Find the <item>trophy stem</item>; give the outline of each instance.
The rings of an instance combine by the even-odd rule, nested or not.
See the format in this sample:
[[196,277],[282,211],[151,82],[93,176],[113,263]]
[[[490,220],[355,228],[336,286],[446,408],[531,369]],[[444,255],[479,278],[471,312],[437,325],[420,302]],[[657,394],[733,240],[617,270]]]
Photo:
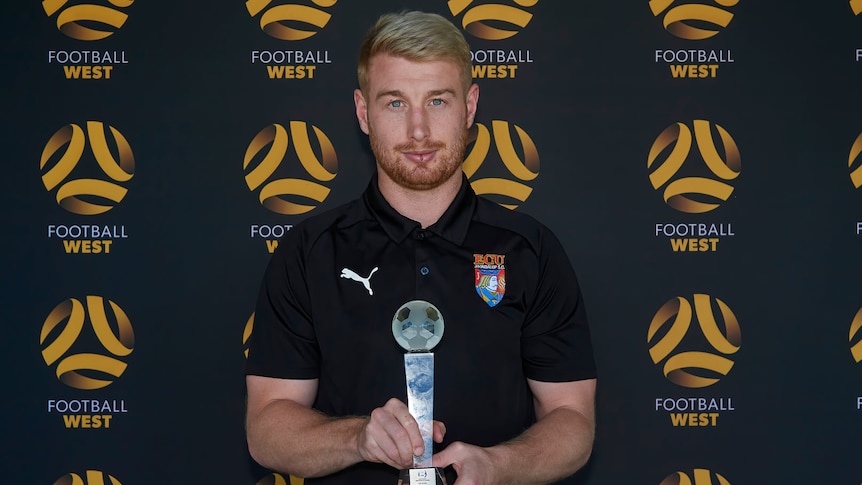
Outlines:
[[409,352],[404,355],[407,386],[408,407],[411,414],[417,422],[424,444],[424,453],[420,456],[414,456],[414,468],[432,468],[433,442],[433,415],[434,375],[434,355],[430,352]]

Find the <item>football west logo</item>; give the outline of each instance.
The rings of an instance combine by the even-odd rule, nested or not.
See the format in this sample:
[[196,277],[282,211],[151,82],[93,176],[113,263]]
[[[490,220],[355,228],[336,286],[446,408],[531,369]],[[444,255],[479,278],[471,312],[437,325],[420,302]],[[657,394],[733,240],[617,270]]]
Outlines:
[[862,330],[862,309],[861,307],[855,316],[851,324],[849,335],[849,339],[851,354],[856,363],[862,363]]
[[506,286],[505,267],[505,255],[489,254],[474,254],[474,281],[476,290],[479,296],[491,307],[496,306],[502,299],[505,293]]
[[[526,201],[533,189],[524,183],[534,180],[539,175],[539,154],[534,142],[526,132],[517,125],[513,125],[523,152],[523,160],[518,154],[512,140],[509,122],[494,119],[491,124],[491,131],[483,124],[477,123],[469,130],[468,141],[472,146],[463,164],[463,170],[470,181],[472,187],[478,195],[500,196],[504,201],[515,200],[519,202]],[[477,172],[487,159],[489,155],[492,141],[501,160],[507,171],[503,176],[514,177],[518,181],[493,175],[482,178],[476,176]],[[519,204],[507,203],[500,203],[505,207],[515,209]]]
[[[320,151],[320,157],[314,153],[309,135],[308,124],[300,121],[290,121],[290,133],[281,124],[273,124],[263,129],[256,135],[247,148],[243,165],[246,183],[250,190],[255,191],[259,189],[259,200],[263,206],[274,212],[286,215],[296,215],[309,212],[318,206],[301,203],[307,199],[321,204],[330,194],[330,189],[321,183],[329,182],[336,177],[338,166],[335,150],[330,140],[323,131],[312,125]],[[286,162],[291,138],[293,142],[293,150],[303,169],[299,170],[295,163]],[[285,171],[293,168],[302,173],[290,174],[283,178],[278,178],[277,171]],[[300,177],[310,176],[312,180]],[[301,201],[295,202],[287,198]]]
[[75,473],[70,473],[55,481],[53,485],[122,485],[120,481],[109,474],[94,470],[87,470],[83,477]]
[[277,473],[273,473],[258,481],[255,485],[302,485],[305,481],[301,478],[294,477],[289,475],[287,479],[282,475]]
[[848,160],[848,165],[850,172],[850,178],[855,188],[859,188],[862,187],[862,157],[860,157],[860,153],[862,153],[862,133],[856,139],[851,148]]
[[124,25],[129,15],[117,9],[127,8],[132,5],[135,0],[109,0],[108,2],[111,6],[88,4],[82,4],[67,6],[68,0],[42,0],[42,6],[46,14],[50,17],[59,12],[56,19],[58,29],[67,36],[79,40],[88,41],[99,40],[110,36]]
[[[693,120],[693,131],[683,123],[676,123],[666,128],[655,140],[648,155],[647,168],[653,171],[649,175],[649,179],[654,189],[658,190],[662,189],[664,201],[670,206],[679,211],[689,213],[703,213],[713,210],[730,197],[735,188],[727,182],[737,179],[741,168],[741,159],[739,150],[735,142],[728,132],[718,124],[714,125],[705,120]],[[709,172],[708,176],[689,170],[683,170],[701,162],[705,163]],[[695,143],[700,160],[691,156]],[[717,147],[713,132],[719,137],[721,145]]]
[[691,477],[685,473],[681,472],[677,472],[666,477],[659,485],[730,485],[729,481],[721,475],[705,469],[695,469]]
[[[49,140],[43,150],[40,162],[43,184],[49,192],[57,188],[56,199],[59,205],[70,212],[81,215],[93,215],[107,212],[123,199],[128,190],[119,184],[127,182],[134,176],[135,161],[129,144],[125,137],[112,126],[108,126],[114,147],[112,152],[104,123],[96,121],[88,121],[86,135],[80,126],[72,124],[60,128]],[[78,178],[69,180],[70,176],[82,160],[87,143],[101,171],[100,175],[110,179]]]
[[519,7],[528,8],[535,6],[539,0],[513,0],[517,6],[498,4],[489,4],[473,5],[476,1],[470,0],[448,0],[448,7],[453,16],[457,16],[464,12],[461,23],[465,31],[478,38],[489,40],[500,40],[509,38],[515,35],[531,21],[533,15]]
[[[647,341],[651,345],[649,353],[654,364],[663,364],[663,372],[666,378],[677,385],[689,388],[700,388],[712,385],[728,374],[735,363],[726,356],[734,355],[740,348],[741,340],[741,330],[737,319],[730,308],[721,300],[704,294],[694,294],[693,304],[684,298],[677,297],[668,301],[660,308],[651,321],[648,332]],[[690,332],[694,319],[699,324],[700,336]],[[704,337],[710,349],[706,351],[700,337]],[[721,322],[717,320],[716,316],[721,316]]]
[[712,37],[728,26],[734,16],[731,12],[725,9],[738,5],[739,0],[714,0],[715,5],[700,3],[688,3],[673,6],[677,0],[649,0],[649,7],[655,17],[663,15],[663,24],[665,29],[674,36],[688,40],[700,40]]
[[[287,4],[271,6],[273,0],[246,0],[246,7],[250,15],[254,17],[263,12],[260,18],[260,26],[263,31],[274,38],[291,41],[302,40],[313,36],[326,26],[331,18],[331,14],[317,8],[305,5]],[[336,4],[337,0],[312,0],[313,5],[323,8],[329,8]],[[310,26],[314,30],[308,30]]]
[[[57,305],[46,318],[42,327],[39,341],[42,346],[42,357],[48,366],[56,364],[56,375],[61,382],[76,389],[91,390],[103,388],[109,385],[123,374],[127,365],[121,358],[127,357],[132,353],[134,346],[134,333],[129,319],[125,312],[113,301],[106,300],[111,311],[109,315],[105,300],[98,296],[86,296],[86,307],[79,300],[72,298]],[[92,342],[91,336],[83,333],[89,316],[89,327],[94,333],[98,343]]]
[[859,15],[862,11],[862,0],[851,0],[850,3],[851,8],[854,14],[855,15]]

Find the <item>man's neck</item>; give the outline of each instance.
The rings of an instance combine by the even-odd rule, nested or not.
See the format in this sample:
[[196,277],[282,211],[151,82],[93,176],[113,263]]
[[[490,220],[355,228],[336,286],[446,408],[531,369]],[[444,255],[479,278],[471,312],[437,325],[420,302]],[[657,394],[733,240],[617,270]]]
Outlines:
[[412,220],[419,222],[422,228],[426,228],[437,222],[453,201],[460,189],[463,182],[462,172],[458,171],[455,175],[441,185],[433,189],[421,191],[413,190],[402,187],[387,177],[379,177],[378,182],[379,190],[387,202],[400,214]]

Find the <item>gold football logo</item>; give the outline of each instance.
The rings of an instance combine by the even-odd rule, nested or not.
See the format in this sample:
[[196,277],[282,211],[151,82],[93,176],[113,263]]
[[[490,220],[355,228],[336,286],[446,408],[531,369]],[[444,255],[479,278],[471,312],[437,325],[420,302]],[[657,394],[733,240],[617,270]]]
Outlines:
[[[523,160],[518,154],[513,143],[509,122],[493,119],[490,131],[484,124],[476,123],[469,132],[468,139],[473,145],[463,164],[463,170],[470,181],[475,192],[480,195],[494,195],[524,203],[532,192],[532,188],[524,183],[535,179],[539,172],[539,158],[538,151],[532,139],[520,126],[513,125],[523,152]],[[472,178],[487,159],[490,151],[492,141],[500,158],[508,172],[515,180],[497,177]],[[503,203],[504,208],[514,209],[519,205],[515,203]]]
[[108,0],[111,7],[91,4],[83,4],[67,6],[68,0],[42,0],[42,6],[46,14],[50,17],[59,12],[56,21],[58,29],[67,36],[79,40],[88,41],[99,40],[110,36],[124,25],[129,16],[116,8],[126,8],[132,5],[135,0]]
[[[332,143],[323,131],[312,125],[320,151],[320,158],[314,153],[309,136],[308,124],[300,121],[290,121],[290,133],[281,124],[273,124],[261,130],[249,144],[244,159],[245,181],[250,190],[255,191],[260,187],[259,200],[263,206],[274,212],[286,215],[299,215],[310,211],[318,206],[284,200],[287,196],[306,198],[321,204],[328,196],[331,190],[319,182],[330,182],[336,177],[338,166],[336,154]],[[306,174],[315,181],[295,178],[271,179],[288,154],[289,142],[292,137],[293,149]]]
[[[41,330],[40,341],[42,357],[48,366],[56,365],[56,375],[61,382],[76,389],[91,390],[103,388],[109,385],[123,374],[128,365],[119,358],[127,357],[132,353],[134,346],[134,333],[128,316],[117,304],[109,300],[107,302],[112,312],[111,319],[117,330],[118,336],[112,328],[104,298],[97,296],[86,296],[86,307],[77,299],[71,298],[57,305],[46,318]],[[81,338],[88,315],[90,325],[99,343],[99,353],[87,352],[73,353],[72,348]]]
[[74,473],[67,474],[56,481],[55,480],[54,485],[122,485],[120,481],[109,474],[94,470],[87,470],[84,477]]
[[[663,200],[673,208],[686,213],[703,213],[713,210],[730,197],[735,188],[727,182],[739,177],[741,166],[741,159],[739,150],[735,142],[728,132],[718,124],[713,125],[720,140],[724,156],[724,160],[713,137],[712,123],[705,120],[694,120],[693,131],[683,123],[676,123],[666,128],[655,140],[648,155],[647,168],[653,170],[649,175],[650,182],[655,190],[663,189]],[[695,142],[701,158],[710,172],[712,179],[694,174],[686,176],[680,173],[692,152]],[[660,158],[671,145],[670,153],[660,162]]]
[[242,338],[243,342],[243,352],[246,358],[248,358],[249,352],[249,340],[251,336],[253,330],[254,318],[255,313],[252,313],[246,323],[244,327]]
[[[659,364],[664,361],[663,372],[666,378],[677,385],[689,388],[700,388],[712,385],[728,374],[735,363],[726,356],[734,355],[739,349],[741,342],[741,333],[738,320],[731,310],[722,300],[703,294],[695,294],[693,298],[693,306],[686,298],[678,297],[668,301],[660,308],[651,321],[646,341],[651,345],[649,352],[654,364]],[[689,334],[692,322],[696,317],[701,333],[710,347],[710,351],[696,350],[679,350],[683,341]],[[722,319],[723,333],[713,308],[717,308]]]
[[862,153],[862,133],[856,139],[851,148],[848,160],[848,167],[850,171],[850,179],[856,189],[862,187],[862,157],[860,157],[860,153]]
[[740,0],[713,0],[718,6],[699,3],[690,3],[672,6],[677,0],[649,0],[649,6],[654,16],[664,14],[663,21],[664,28],[674,36],[688,40],[700,40],[712,37],[728,26],[734,15],[726,9],[737,5]]
[[302,478],[298,478],[293,476],[289,476],[289,478],[286,478],[282,475],[277,473],[273,473],[258,481],[255,485],[301,485],[305,482]]
[[851,324],[849,335],[849,339],[851,354],[855,362],[858,363],[862,362],[862,330],[862,309],[861,307],[855,316]]
[[[127,182],[134,176],[135,162],[129,143],[123,135],[113,127],[109,127],[119,160],[114,156],[108,143],[108,139],[103,122],[88,121],[86,137],[82,128],[74,123],[61,128],[50,138],[43,150],[40,162],[43,184],[49,192],[57,188],[56,199],[59,205],[70,212],[81,215],[92,215],[104,213],[111,209],[125,197],[128,190],[119,184]],[[86,178],[66,180],[81,161],[87,142],[100,169],[110,180]]]
[[[274,38],[291,41],[301,40],[311,37],[326,26],[331,18],[331,14],[317,8],[305,5],[289,4],[270,6],[273,0],[246,0],[246,7],[250,15],[254,17],[263,12],[260,18],[260,26],[263,31]],[[328,8],[336,4],[337,0],[312,0],[313,4],[319,7]],[[309,26],[314,27],[319,30],[304,30]]]
[[854,15],[859,15],[862,11],[862,0],[850,0],[850,5]]
[[[463,12],[465,12],[461,20],[461,24],[465,31],[476,37],[487,40],[500,40],[509,38],[517,34],[520,30],[512,30],[493,26],[493,24],[513,26],[523,30],[534,16],[521,8],[509,5],[495,4],[485,4],[473,6],[475,0],[448,0],[448,7],[453,16],[457,16]],[[520,7],[527,8],[535,6],[539,0],[514,0],[514,3]]]
[[[665,478],[660,485],[730,485],[729,481],[721,475],[717,473],[713,473],[705,469],[695,469],[692,478],[682,472],[677,472]],[[714,475],[715,481],[713,479]]]

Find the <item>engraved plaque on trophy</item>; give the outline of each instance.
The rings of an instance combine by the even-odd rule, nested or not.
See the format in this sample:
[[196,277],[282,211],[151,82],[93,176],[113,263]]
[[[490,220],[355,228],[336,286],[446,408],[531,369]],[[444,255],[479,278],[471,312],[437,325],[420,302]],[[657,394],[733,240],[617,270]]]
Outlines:
[[404,356],[405,371],[409,411],[418,424],[424,444],[424,453],[420,456],[414,456],[413,468],[402,470],[397,485],[447,485],[442,471],[432,466],[433,440],[434,355],[431,351],[441,340],[445,328],[442,315],[436,307],[427,301],[415,300],[403,304],[393,317],[392,328],[395,339],[407,352]]

